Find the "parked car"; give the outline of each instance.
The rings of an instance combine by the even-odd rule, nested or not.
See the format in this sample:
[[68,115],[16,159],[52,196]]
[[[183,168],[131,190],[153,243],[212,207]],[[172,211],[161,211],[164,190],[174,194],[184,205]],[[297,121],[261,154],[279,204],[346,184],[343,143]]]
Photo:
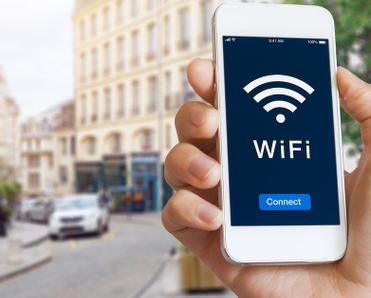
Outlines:
[[37,222],[47,223],[51,214],[52,214],[53,210],[53,199],[51,198],[38,198],[34,200],[34,201],[28,212],[29,216],[29,220]]
[[109,228],[109,213],[108,206],[103,201],[99,195],[93,194],[81,194],[77,195],[73,195],[62,198],[56,201],[54,213],[52,215],[49,222],[49,233],[51,238],[62,238],[65,236],[87,234],[94,233],[100,235]]
[[35,201],[35,199],[29,198],[23,198],[18,205],[16,212],[16,216],[17,220],[22,220],[26,221],[30,220],[30,211]]

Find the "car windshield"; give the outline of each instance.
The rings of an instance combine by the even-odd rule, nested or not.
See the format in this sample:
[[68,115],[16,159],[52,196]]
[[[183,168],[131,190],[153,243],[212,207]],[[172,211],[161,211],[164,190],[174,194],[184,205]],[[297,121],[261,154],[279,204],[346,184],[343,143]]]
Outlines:
[[62,211],[71,210],[82,209],[86,209],[93,208],[98,206],[96,197],[74,197],[70,198],[61,199],[61,201],[56,204],[56,209]]

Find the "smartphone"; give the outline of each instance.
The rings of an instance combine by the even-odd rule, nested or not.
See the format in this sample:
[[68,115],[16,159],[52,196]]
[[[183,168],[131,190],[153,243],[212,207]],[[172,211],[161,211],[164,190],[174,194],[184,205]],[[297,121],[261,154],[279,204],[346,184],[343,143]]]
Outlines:
[[224,221],[222,237],[222,249],[226,258],[231,262],[262,264],[320,263],[339,260],[345,254],[347,229],[341,137],[340,111],[336,79],[336,55],[334,22],[330,13],[322,7],[306,5],[254,4],[239,3],[221,5],[216,11],[213,18],[214,38],[214,53],[217,83],[217,106],[220,112],[219,147],[219,156],[222,167],[222,176],[220,190],[220,201],[224,214]]

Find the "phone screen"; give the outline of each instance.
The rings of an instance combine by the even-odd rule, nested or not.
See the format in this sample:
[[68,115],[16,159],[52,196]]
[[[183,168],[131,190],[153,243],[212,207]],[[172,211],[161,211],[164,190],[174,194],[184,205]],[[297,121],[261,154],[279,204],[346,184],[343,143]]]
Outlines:
[[227,137],[228,147],[229,189],[232,226],[320,225],[340,225],[336,155],[329,52],[329,41],[325,39],[305,39],[299,38],[223,36]]

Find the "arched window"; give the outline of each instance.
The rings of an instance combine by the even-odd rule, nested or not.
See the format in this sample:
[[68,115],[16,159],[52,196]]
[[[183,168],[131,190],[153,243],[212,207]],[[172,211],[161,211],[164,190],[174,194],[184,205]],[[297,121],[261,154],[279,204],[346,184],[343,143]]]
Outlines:
[[105,145],[106,149],[106,152],[110,154],[120,154],[122,151],[122,135],[119,133],[111,133],[106,139]]
[[84,150],[87,155],[94,155],[96,154],[97,142],[95,137],[91,136],[90,137],[86,137],[83,142],[83,146],[85,150]]

